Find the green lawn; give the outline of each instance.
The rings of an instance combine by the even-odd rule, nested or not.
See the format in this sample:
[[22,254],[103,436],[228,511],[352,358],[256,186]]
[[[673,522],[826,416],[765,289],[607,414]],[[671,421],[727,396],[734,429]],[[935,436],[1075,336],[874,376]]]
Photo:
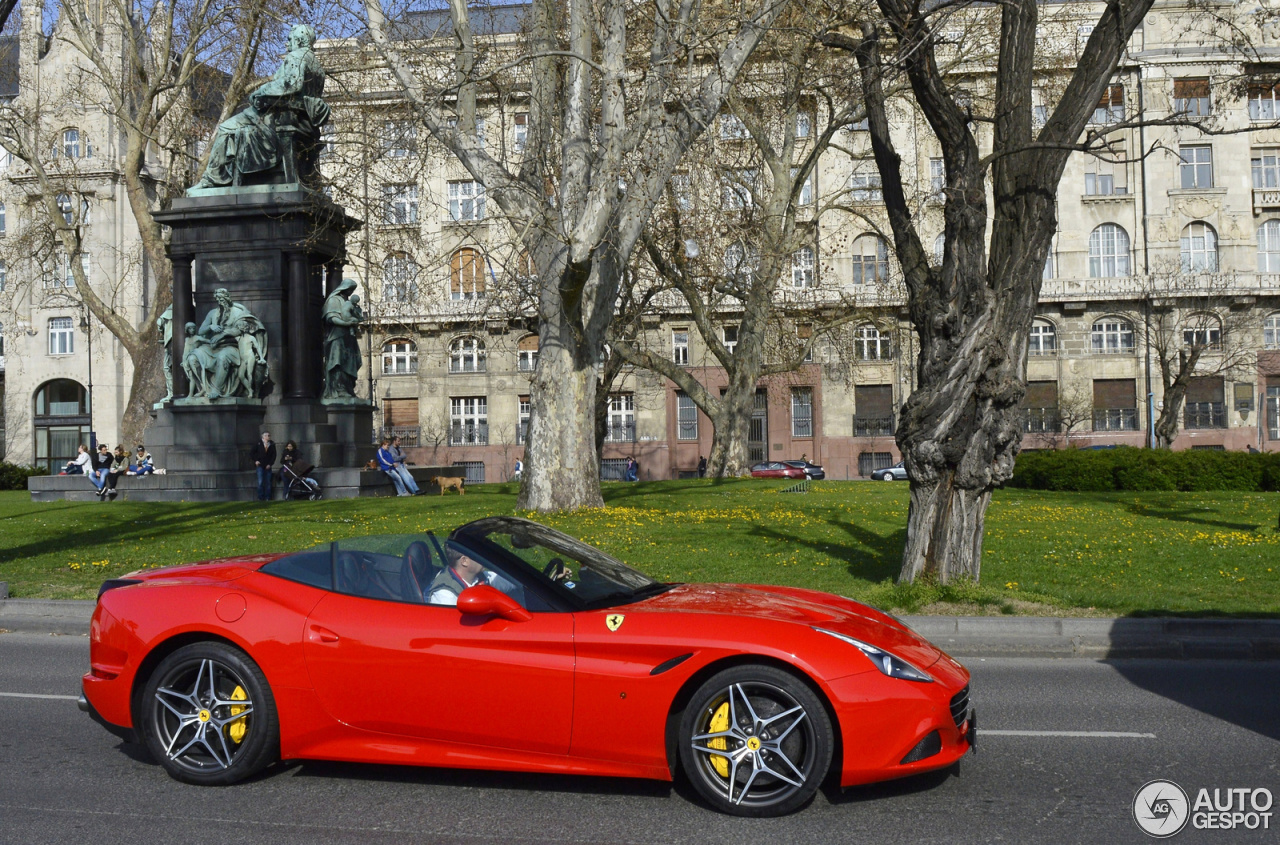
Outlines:
[[[894,583],[905,533],[907,485],[822,481],[807,495],[782,493],[780,482],[689,480],[605,485],[606,509],[545,517],[543,521],[576,535],[663,580],[752,582],[796,585],[828,590],[899,611],[1102,614],[1157,613],[1280,615],[1280,493],[1134,493],[1082,494],[1011,490],[997,492],[987,517],[987,538],[981,585],[897,587]],[[482,515],[514,512],[514,485],[486,485],[459,496],[274,503],[168,504],[115,502],[33,504],[24,492],[0,493],[0,577],[17,597],[92,598],[100,581],[139,568],[239,554],[299,549],[344,536],[433,530],[439,533]]]

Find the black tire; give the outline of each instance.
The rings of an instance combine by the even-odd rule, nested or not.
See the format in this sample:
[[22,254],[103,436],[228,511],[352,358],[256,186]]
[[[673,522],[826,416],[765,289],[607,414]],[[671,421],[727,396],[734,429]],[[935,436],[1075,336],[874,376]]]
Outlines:
[[278,759],[279,750],[279,726],[274,700],[266,678],[254,662],[240,650],[220,642],[202,642],[184,646],[166,657],[152,672],[141,692],[135,721],[153,758],[175,779],[197,785],[226,785],[249,777]]
[[887,472],[883,474],[879,480],[888,481],[895,481],[895,475],[891,472]]
[[681,765],[696,790],[715,809],[731,815],[754,817],[780,816],[795,811],[810,800],[826,776],[832,760],[834,740],[830,719],[819,697],[796,676],[771,666],[743,665],[720,672],[701,685],[691,698],[681,718],[678,739]]

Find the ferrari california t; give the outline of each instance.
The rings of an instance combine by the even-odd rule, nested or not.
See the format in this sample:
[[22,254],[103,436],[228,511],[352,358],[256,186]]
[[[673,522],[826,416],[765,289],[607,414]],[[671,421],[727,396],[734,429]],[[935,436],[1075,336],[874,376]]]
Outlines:
[[132,574],[103,583],[92,620],[90,670],[84,677],[80,707],[112,732],[142,742],[172,777],[193,784],[229,784],[282,760],[314,759],[672,779],[680,769],[711,807],[740,816],[773,816],[804,806],[829,773],[845,787],[950,767],[973,746],[976,734],[966,669],[893,618],[847,598],[791,587],[659,583],[591,546],[529,520],[494,516],[463,525],[442,541],[433,534],[349,539],[294,553],[234,558]]

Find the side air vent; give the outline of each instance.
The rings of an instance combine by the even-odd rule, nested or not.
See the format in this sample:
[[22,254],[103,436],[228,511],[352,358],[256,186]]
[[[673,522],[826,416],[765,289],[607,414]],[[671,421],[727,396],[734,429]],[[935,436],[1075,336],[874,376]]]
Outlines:
[[957,728],[961,727],[968,718],[969,712],[969,700],[970,688],[967,684],[963,689],[958,692],[950,701],[950,710],[955,724]]
[[940,734],[935,730],[922,739],[900,762],[900,764],[907,764],[916,762],[927,758],[939,753],[942,746]]

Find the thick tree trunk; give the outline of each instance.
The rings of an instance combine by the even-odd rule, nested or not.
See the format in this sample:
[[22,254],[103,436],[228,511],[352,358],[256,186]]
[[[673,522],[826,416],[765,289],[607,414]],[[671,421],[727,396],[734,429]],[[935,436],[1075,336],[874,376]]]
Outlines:
[[133,377],[121,424],[121,439],[128,449],[145,442],[145,431],[151,420],[152,405],[165,396],[165,382],[163,368],[163,348],[158,344],[152,344],[131,357],[133,368]]
[[907,539],[904,555],[904,566],[900,580],[912,581],[921,576],[934,577],[941,583],[947,583],[958,576],[969,577],[976,581],[980,575],[984,533],[983,529],[985,513],[991,496],[990,488],[972,489],[957,485],[956,470],[948,469],[929,483],[915,481],[911,483]]
[[708,473],[709,477],[726,478],[748,475],[750,469],[750,460],[748,444],[755,389],[754,382],[745,389],[732,382],[719,401],[719,413],[710,416],[713,427],[713,438],[711,451],[708,461]]
[[581,359],[565,346],[543,344],[535,373],[535,387],[531,392],[531,416],[526,448],[526,472],[517,501],[518,508],[542,512],[603,506],[595,442],[595,396],[597,385],[597,367]]
[[1163,407],[1154,425],[1154,432],[1158,447],[1164,449],[1169,449],[1180,430],[1180,418],[1185,396],[1185,386],[1176,385],[1165,390],[1163,401]]

